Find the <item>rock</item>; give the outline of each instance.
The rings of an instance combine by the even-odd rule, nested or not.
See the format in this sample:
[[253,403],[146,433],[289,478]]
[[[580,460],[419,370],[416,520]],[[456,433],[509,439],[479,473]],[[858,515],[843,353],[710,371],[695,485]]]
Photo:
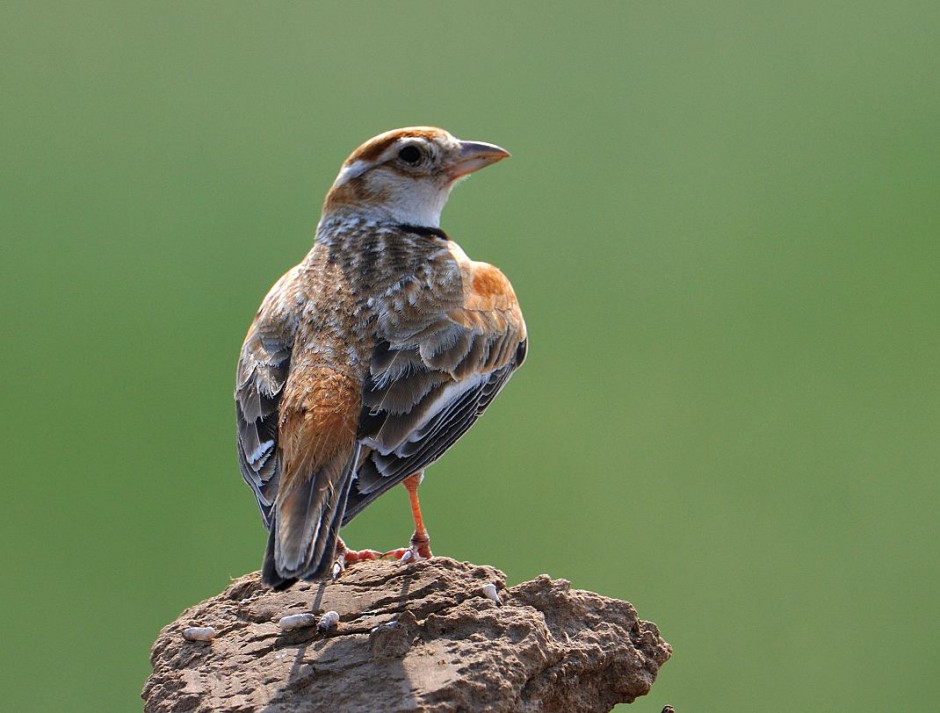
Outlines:
[[[263,587],[256,572],[234,580],[224,592],[190,609],[162,630],[150,653],[153,672],[143,691],[146,712],[281,713],[407,711],[412,712],[491,711],[495,713],[550,711],[569,713],[603,711],[646,694],[672,651],[654,624],[639,620],[632,604],[571,588],[567,581],[540,577],[507,589],[504,574],[495,569],[439,557],[407,565],[383,560],[352,566],[336,583],[300,583],[281,593]],[[217,635],[210,641],[188,641],[182,633],[190,627],[212,627]],[[335,612],[339,621],[328,627],[316,626],[326,612]],[[298,613],[313,615],[287,620],[300,626],[283,629],[277,623]],[[489,583],[495,586],[500,604],[495,603]]]

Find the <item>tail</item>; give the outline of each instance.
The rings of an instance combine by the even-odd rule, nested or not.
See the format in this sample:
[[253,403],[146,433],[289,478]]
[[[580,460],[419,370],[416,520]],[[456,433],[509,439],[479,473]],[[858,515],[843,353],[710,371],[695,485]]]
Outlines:
[[287,589],[299,579],[326,579],[331,572],[340,527],[342,523],[359,453],[358,445],[350,459],[336,458],[303,482],[296,485],[283,497],[277,498],[262,570],[262,581],[276,590]]

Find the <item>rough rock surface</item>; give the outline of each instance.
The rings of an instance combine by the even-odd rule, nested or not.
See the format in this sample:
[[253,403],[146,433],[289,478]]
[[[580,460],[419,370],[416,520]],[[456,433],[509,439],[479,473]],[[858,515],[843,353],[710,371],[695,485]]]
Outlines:
[[[261,585],[257,572],[235,580],[224,592],[190,609],[162,630],[151,652],[153,672],[143,691],[146,713],[193,711],[274,713],[406,711],[581,712],[603,711],[647,693],[672,651],[654,624],[640,620],[631,604],[572,588],[568,582],[543,576],[507,589],[504,575],[496,569],[439,557],[408,565],[380,560],[351,567],[337,583],[301,583],[284,592],[274,592]],[[282,629],[278,623],[283,616],[306,613],[319,617],[331,609],[339,614],[339,623],[331,628]],[[216,634],[211,641],[186,641],[182,632],[189,627],[214,627]],[[500,605],[483,590],[488,582],[495,585]]]

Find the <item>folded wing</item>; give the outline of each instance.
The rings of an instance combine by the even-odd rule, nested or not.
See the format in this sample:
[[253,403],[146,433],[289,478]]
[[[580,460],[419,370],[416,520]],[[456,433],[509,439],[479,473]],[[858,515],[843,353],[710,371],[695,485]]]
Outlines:
[[378,329],[380,340],[373,352],[369,374],[364,385],[359,437],[364,448],[357,479],[350,492],[344,524],[373,500],[408,476],[432,464],[465,433],[496,396],[525,357],[527,339],[524,321],[511,285],[498,269],[486,264],[464,260],[449,259],[450,275],[438,273],[439,280],[402,286],[401,308],[379,318]]
[[278,450],[278,410],[287,376],[296,326],[296,321],[285,298],[290,290],[294,271],[285,274],[269,292],[246,336],[237,367],[235,395],[238,457],[242,476],[254,492],[266,527],[270,528],[274,502],[277,492],[280,469]]

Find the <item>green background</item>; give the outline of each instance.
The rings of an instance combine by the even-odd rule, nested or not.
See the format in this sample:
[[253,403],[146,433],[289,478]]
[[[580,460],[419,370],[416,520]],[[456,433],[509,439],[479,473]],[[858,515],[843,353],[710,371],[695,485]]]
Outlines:
[[[499,142],[515,155],[454,191],[443,225],[473,257],[496,263],[514,280],[532,334],[529,360],[478,426],[430,471],[422,495],[436,553],[497,565],[515,583],[543,572],[636,604],[641,616],[656,621],[676,651],[651,693],[629,709],[656,713],[668,702],[680,713],[927,709],[940,697],[938,640],[940,403],[940,48],[940,4],[930,2],[338,3],[325,10],[314,3],[4,3],[0,11],[2,410],[3,511],[0,670],[4,711],[124,711],[137,709],[153,637],[180,612],[259,564],[265,539],[253,499],[237,470],[231,395],[237,350],[256,307],[273,281],[308,251],[322,198],[347,153],[381,130],[418,123],[442,125],[460,137]],[[345,531],[353,546],[396,547],[411,534],[404,490],[386,495]]]

